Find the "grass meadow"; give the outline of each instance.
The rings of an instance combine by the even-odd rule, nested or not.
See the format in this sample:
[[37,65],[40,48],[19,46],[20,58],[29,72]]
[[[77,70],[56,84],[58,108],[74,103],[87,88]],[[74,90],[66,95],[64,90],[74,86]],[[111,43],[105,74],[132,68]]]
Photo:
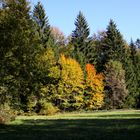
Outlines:
[[58,114],[51,116],[20,116],[16,117],[15,121],[13,121],[4,125],[0,125],[0,140],[140,140],[140,111],[138,110],[126,110],[124,111],[97,111],[93,112],[77,113],[64,113]]

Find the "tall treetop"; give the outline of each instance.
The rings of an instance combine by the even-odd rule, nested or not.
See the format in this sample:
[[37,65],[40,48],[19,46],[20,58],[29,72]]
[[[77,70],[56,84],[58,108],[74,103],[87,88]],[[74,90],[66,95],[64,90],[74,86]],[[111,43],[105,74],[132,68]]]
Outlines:
[[72,38],[82,38],[83,40],[87,38],[88,38],[88,37],[90,33],[88,24],[86,20],[86,19],[81,11],[80,11],[76,19],[75,24],[76,28],[73,32],[72,34]]
[[45,48],[47,44],[49,39],[50,39],[50,35],[51,31],[49,23],[48,18],[46,15],[45,10],[43,6],[39,1],[35,7],[34,6],[33,14],[33,18],[36,24],[35,29],[36,27],[36,31],[37,31],[40,38],[40,44],[42,44]]
[[48,23],[48,18],[45,13],[45,11],[43,6],[39,1],[36,6],[35,4],[35,6],[33,12],[33,16],[35,20],[42,30],[46,25],[50,25]]

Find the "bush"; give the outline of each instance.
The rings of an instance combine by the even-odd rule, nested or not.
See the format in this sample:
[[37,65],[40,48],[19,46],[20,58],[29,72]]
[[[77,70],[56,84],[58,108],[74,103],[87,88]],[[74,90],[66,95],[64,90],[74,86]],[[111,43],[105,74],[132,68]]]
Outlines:
[[52,115],[58,112],[60,110],[51,103],[44,103],[44,104],[41,109],[39,114],[42,115]]
[[4,124],[11,121],[15,120],[15,116],[16,116],[13,111],[9,108],[6,108],[2,106],[1,108],[0,106],[0,124]]

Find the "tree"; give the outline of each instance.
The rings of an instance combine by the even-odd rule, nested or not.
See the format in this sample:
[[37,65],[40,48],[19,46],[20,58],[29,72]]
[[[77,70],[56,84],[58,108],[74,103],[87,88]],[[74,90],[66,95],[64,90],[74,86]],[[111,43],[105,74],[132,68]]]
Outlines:
[[89,110],[98,109],[102,107],[104,103],[104,96],[103,92],[104,88],[103,80],[104,78],[102,74],[101,73],[99,74],[96,73],[96,71],[95,67],[91,64],[86,64],[86,70],[87,74],[86,83],[84,98],[85,98],[85,108]]
[[58,81],[54,81],[59,78],[60,73],[59,70],[56,72],[54,71],[58,69],[57,61],[55,59],[55,55],[51,47],[49,49],[49,47],[45,49],[44,48],[43,52],[37,55],[36,58],[38,70],[38,75],[40,75],[40,83],[41,81],[42,85],[46,85],[50,83],[52,83],[56,84],[57,82]]
[[80,11],[76,19],[75,24],[76,28],[72,33],[71,43],[74,47],[73,53],[72,56],[74,58],[79,62],[82,67],[83,71],[84,70],[86,62],[85,57],[86,50],[85,50],[89,42],[88,38],[90,33],[88,25],[86,20],[84,16],[81,11]]
[[52,27],[51,30],[51,34],[54,41],[54,44],[58,46],[62,46],[65,45],[65,37],[63,32],[61,31],[60,30],[60,29],[56,27]]
[[110,60],[106,65],[105,79],[106,85],[106,107],[109,108],[123,108],[125,101],[126,98],[128,94],[128,90],[126,89],[125,74],[125,70],[123,70],[122,64],[118,61],[116,61]]
[[113,20],[110,20],[109,24],[107,28],[106,35],[104,37],[104,41],[103,39],[100,55],[101,56],[100,59],[102,60],[100,60],[102,65],[105,65],[109,60],[113,60],[123,62],[125,58],[125,43],[121,34],[117,28],[117,27]]
[[[57,66],[57,61],[55,60],[55,56],[53,51],[51,47],[48,47],[44,49],[43,52],[39,53],[36,57],[36,74],[35,72],[37,82],[38,84],[36,85],[37,93],[30,96],[29,95],[28,106],[29,110],[36,109],[33,111],[39,112],[37,113],[45,112],[45,110],[47,107],[48,103],[54,105],[56,100],[55,98],[57,93],[57,85],[59,81],[60,77],[60,69],[58,65]],[[34,99],[36,100],[31,100]]]
[[129,108],[136,107],[136,104],[137,100],[136,102],[137,92],[137,81],[136,77],[135,68],[133,64],[132,60],[129,55],[129,52],[128,55],[126,62],[125,60],[125,67],[124,65],[125,73],[125,78],[128,91],[128,95],[125,102],[125,106]]
[[28,2],[25,1],[27,0],[5,0],[5,3],[7,7],[4,11],[3,15],[0,19],[0,30],[2,31],[0,34],[1,41],[0,42],[0,65],[1,71],[0,75],[1,79],[0,84],[6,87],[8,95],[9,95],[10,99],[10,105],[12,104],[13,106],[20,107],[26,106],[26,99],[27,95],[31,92],[32,88],[31,88],[33,77],[32,72],[34,63],[34,59],[36,52],[37,46],[36,42],[37,38],[33,33],[32,23],[33,23],[30,17],[30,8]]
[[134,65],[135,65],[135,57],[137,52],[136,47],[136,46],[133,41],[132,39],[131,42],[129,46],[130,46],[131,59],[132,60]]
[[88,47],[92,49],[89,49],[89,53],[91,58],[90,57],[91,62],[90,63],[94,64],[98,72],[103,72],[104,68],[105,70],[105,65],[103,65],[107,62],[106,61],[104,58],[104,54],[102,49],[104,48],[102,47],[104,43],[103,43],[106,36],[106,32],[104,31],[99,31],[98,33],[93,35],[92,39],[93,45]]
[[75,49],[75,51],[80,51],[84,52],[84,48],[87,41],[88,41],[88,37],[90,33],[88,25],[86,20],[84,16],[81,11],[80,11],[76,19],[75,23],[76,29],[73,31],[72,36],[72,44],[74,45]]
[[33,14],[33,18],[36,23],[37,27],[35,27],[37,31],[40,38],[40,43],[43,44],[44,47],[46,47],[48,40],[49,40],[51,31],[49,23],[48,18],[45,13],[45,11],[43,6],[39,1],[35,7],[34,6]]
[[58,60],[61,53],[62,52],[63,54],[63,50],[64,52],[67,48],[66,49],[65,38],[64,34],[61,30],[60,32],[60,29],[56,27],[52,27],[51,30],[51,40],[53,45],[51,45],[53,49],[53,50],[55,53],[56,60],[57,58]]
[[129,91],[129,95],[127,96],[126,105],[126,106],[131,107],[136,107],[139,101],[138,100],[140,99],[138,99],[140,91],[140,83],[139,85],[140,78],[139,71],[140,67],[139,62],[140,58],[139,60],[139,52],[137,46],[137,40],[135,44],[131,39],[131,42],[129,46],[129,50],[128,55],[129,56],[126,61],[126,67],[125,65],[126,72],[126,76],[127,86]]
[[59,107],[64,110],[78,110],[82,108],[83,101],[84,79],[83,72],[78,62],[75,60],[71,58],[67,58],[62,54],[60,57],[61,72],[60,76],[61,78],[58,84],[58,95],[57,100],[59,100],[60,104],[60,106]]
[[138,92],[137,99],[137,107],[140,108],[140,52],[138,51],[137,50],[136,59],[136,71],[137,83],[138,87],[137,85],[137,94]]

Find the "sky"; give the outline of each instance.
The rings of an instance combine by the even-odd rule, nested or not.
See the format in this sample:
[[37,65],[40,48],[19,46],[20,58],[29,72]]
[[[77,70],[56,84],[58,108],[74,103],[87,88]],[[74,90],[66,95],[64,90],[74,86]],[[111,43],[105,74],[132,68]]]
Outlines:
[[134,41],[138,38],[140,38],[140,0],[34,0],[30,0],[32,6],[36,4],[39,1],[43,4],[44,7],[49,20],[50,25],[53,26],[57,27],[67,36],[71,34],[71,33],[75,28],[74,22],[80,10],[83,13],[87,21],[90,28],[90,34],[92,35],[97,32],[105,30],[108,24],[110,19],[114,20],[117,26],[117,27],[123,35],[124,39],[130,43],[131,37]]

